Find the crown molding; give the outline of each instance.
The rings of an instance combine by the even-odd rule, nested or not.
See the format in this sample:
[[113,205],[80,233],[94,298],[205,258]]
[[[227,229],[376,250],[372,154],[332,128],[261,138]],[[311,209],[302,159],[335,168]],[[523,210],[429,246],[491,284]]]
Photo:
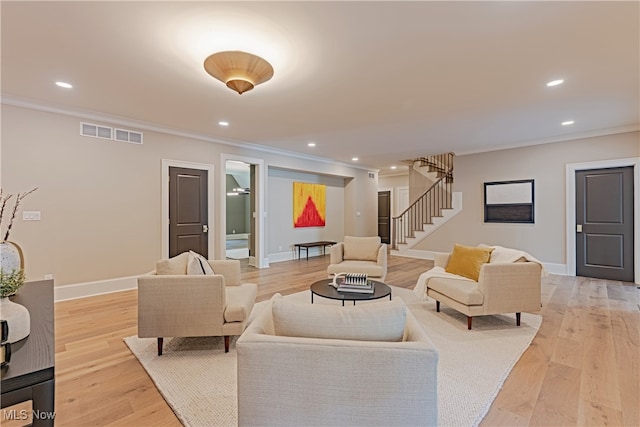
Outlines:
[[610,128],[606,128],[552,137],[534,140],[529,140],[511,144],[491,146],[476,150],[468,150],[454,153],[457,156],[477,154],[510,149],[527,147],[552,143],[563,142],[580,139],[610,135],[632,132],[640,130],[640,123],[636,124]]
[[291,151],[279,149],[258,144],[214,137],[203,134],[174,129],[160,124],[132,119],[120,116],[113,115],[82,109],[41,102],[42,101],[0,93],[0,104],[63,115],[81,119],[102,122],[140,130],[151,131],[176,136],[242,148],[272,154],[333,165],[337,165],[355,169],[364,170],[377,173],[378,169],[364,166],[345,163],[318,156],[307,155]]

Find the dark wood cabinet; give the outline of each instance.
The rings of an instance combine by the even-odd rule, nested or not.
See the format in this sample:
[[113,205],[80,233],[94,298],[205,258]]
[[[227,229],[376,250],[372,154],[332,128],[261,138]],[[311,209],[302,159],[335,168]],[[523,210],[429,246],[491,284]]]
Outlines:
[[1,375],[1,407],[5,408],[25,401],[32,400],[33,420],[33,426],[53,426],[55,415],[55,379],[54,375],[55,355],[54,303],[53,280],[26,282],[14,297],[11,297],[14,302],[21,304],[29,310],[31,330],[27,338],[12,344],[12,355],[10,363],[2,368]]

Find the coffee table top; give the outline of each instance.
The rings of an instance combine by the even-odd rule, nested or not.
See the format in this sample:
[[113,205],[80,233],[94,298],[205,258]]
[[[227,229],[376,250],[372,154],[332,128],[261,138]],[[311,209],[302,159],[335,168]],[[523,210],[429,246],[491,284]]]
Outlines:
[[370,294],[365,293],[347,292],[338,292],[337,289],[332,286],[332,279],[325,279],[314,282],[311,286],[310,289],[313,294],[330,299],[346,301],[362,301],[380,299],[391,295],[391,289],[389,286],[382,282],[374,280],[370,280],[375,284],[374,293]]

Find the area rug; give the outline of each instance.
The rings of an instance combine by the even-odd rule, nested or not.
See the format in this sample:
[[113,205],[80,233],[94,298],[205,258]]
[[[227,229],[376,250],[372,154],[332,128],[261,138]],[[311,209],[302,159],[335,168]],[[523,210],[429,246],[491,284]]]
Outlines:
[[[531,342],[541,324],[541,316],[523,313],[520,327],[515,326],[515,315],[485,316],[474,318],[473,330],[468,331],[465,316],[443,305],[440,313],[435,312],[435,301],[420,302],[411,290],[392,287],[392,298],[401,298],[420,322],[439,351],[438,384],[439,426],[477,426],[486,414],[510,371]],[[225,354],[222,337],[165,339],[165,349],[162,357],[157,356],[156,340],[127,337],[126,343],[148,373],[167,402],[184,425],[189,427],[212,426],[237,426],[236,366],[235,339],[232,339],[230,352]],[[310,292],[306,291],[284,297],[310,304]],[[313,303],[330,304],[341,303],[316,296]],[[252,316],[266,306],[265,302],[256,304]]]

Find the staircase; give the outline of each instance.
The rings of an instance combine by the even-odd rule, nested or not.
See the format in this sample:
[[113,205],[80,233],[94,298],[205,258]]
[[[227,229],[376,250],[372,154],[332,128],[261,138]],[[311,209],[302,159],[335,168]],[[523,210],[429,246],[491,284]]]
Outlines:
[[450,217],[458,213],[461,209],[461,194],[452,192],[453,176],[453,166],[454,152],[439,155],[419,158],[407,162],[414,164],[414,168],[422,170],[436,178],[435,182],[403,212],[398,216],[393,218],[391,246],[391,250],[407,250],[416,244],[446,221],[446,217]]

